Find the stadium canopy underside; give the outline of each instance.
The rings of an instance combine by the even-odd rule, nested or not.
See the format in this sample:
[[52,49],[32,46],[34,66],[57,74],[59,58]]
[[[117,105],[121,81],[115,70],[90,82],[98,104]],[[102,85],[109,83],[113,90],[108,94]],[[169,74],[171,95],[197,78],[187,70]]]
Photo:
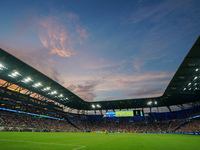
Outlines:
[[[120,109],[143,108],[160,107],[164,106],[181,105],[186,103],[190,103],[194,104],[199,101],[200,97],[200,36],[198,38],[185,58],[167,87],[163,95],[159,97],[148,98],[132,99],[112,100],[108,101],[90,102],[85,101],[66,88],[61,85],[37,70],[0,48],[0,79],[7,81],[0,88],[6,90],[7,90],[10,85],[14,84],[19,86],[17,91],[22,94],[29,98],[32,93],[37,93],[39,98],[43,101],[48,100],[53,100],[53,101],[73,109],[84,110],[111,110]],[[27,93],[21,93],[19,92],[26,88]],[[18,89],[21,88],[21,90]]]

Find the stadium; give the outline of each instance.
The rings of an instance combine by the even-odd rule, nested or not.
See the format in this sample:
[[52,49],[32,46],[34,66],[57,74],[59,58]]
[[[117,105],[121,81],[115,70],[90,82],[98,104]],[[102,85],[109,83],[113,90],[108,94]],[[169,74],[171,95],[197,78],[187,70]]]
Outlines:
[[[0,49],[0,72],[1,76],[0,99],[0,125],[1,137],[0,141],[1,145],[4,149],[72,149],[74,150],[79,149],[108,149],[159,149],[163,146],[163,149],[170,148],[175,149],[176,146],[182,145],[183,149],[187,148],[195,149],[199,149],[200,121],[200,95],[199,82],[200,78],[199,74],[200,68],[199,64],[200,56],[200,36],[190,50],[173,77],[162,96],[158,97],[139,99],[131,99],[93,102],[87,102],[53,80],[2,49]],[[143,144],[147,142],[151,144]],[[12,146],[8,145],[12,142]],[[190,142],[194,143],[191,146]]]
[[58,0],[1,0],[0,11],[1,22],[0,27],[0,150],[7,150],[131,150],[200,150],[200,145],[200,20],[200,0],[185,1],[181,0],[123,0]]

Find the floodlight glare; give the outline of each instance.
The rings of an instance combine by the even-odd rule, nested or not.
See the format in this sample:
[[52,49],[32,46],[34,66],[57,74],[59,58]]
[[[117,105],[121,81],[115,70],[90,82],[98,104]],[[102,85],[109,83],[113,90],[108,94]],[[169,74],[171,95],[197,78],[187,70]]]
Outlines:
[[57,94],[57,91],[52,91],[50,94],[52,95]]
[[92,105],[93,108],[95,108],[95,105]]
[[182,90],[185,91],[187,89],[185,88]]
[[50,87],[47,87],[42,90],[44,91],[46,91],[50,90]]
[[193,85],[196,86],[198,84],[196,83]]
[[187,85],[190,86],[192,84],[190,83]]
[[197,76],[192,80],[196,80],[198,77]]
[[197,90],[197,86],[196,88],[193,90]]
[[33,80],[29,77],[28,77],[24,79],[23,78],[22,82],[27,83]]
[[1,64],[0,65],[0,70],[7,69],[6,67]]
[[154,101],[154,104],[157,105],[157,101]]
[[57,97],[63,97],[63,95],[61,94]]
[[47,87],[41,90],[45,91],[48,91],[52,88],[49,87]]
[[4,67],[1,63],[0,66],[0,68],[3,68]]
[[35,84],[34,83],[33,87],[39,87],[43,85],[39,82]]
[[194,71],[198,71],[198,67],[197,69]]
[[16,71],[14,71],[14,72],[8,75],[9,76],[13,78],[20,76],[22,74],[20,74]]
[[99,104],[95,105],[99,108],[101,108],[101,106]]
[[149,105],[153,104],[152,103],[152,101],[150,101],[146,104]]

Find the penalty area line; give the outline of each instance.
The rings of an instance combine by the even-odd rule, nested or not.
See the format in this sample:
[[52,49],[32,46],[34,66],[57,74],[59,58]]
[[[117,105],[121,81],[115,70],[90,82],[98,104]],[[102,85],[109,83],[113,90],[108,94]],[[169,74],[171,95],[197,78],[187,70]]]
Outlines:
[[26,141],[14,140],[4,139],[0,139],[2,141],[7,141],[20,142],[31,143],[40,144],[53,145],[67,146],[76,146],[77,147],[78,145],[78,148],[73,149],[71,150],[76,150],[81,149],[86,147],[87,146],[80,145],[66,144],[50,143],[38,142]]

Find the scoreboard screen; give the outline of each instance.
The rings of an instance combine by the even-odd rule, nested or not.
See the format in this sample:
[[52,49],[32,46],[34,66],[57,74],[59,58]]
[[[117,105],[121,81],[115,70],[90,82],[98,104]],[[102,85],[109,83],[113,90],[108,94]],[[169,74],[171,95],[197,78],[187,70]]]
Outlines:
[[115,117],[115,111],[107,111],[106,113],[106,117]]
[[143,116],[143,111],[141,110],[134,110],[134,116]]
[[118,117],[132,117],[133,115],[133,111],[115,111],[115,116]]
[[128,117],[139,116],[143,116],[143,111],[141,110],[128,110],[126,111],[107,111],[106,113],[106,117]]

